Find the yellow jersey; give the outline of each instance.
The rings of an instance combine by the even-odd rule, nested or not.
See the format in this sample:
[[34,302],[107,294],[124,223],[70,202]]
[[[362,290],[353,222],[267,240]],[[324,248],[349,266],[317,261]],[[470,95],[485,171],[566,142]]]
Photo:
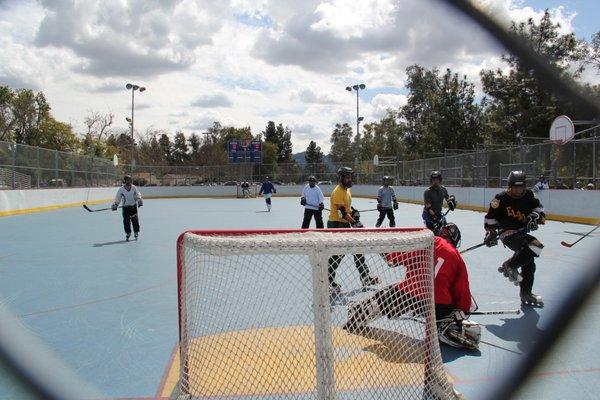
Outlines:
[[350,188],[345,188],[341,185],[337,185],[332,192],[330,196],[330,211],[328,220],[330,221],[349,222],[340,216],[338,204],[343,206],[347,212],[351,212],[351,204],[352,200]]

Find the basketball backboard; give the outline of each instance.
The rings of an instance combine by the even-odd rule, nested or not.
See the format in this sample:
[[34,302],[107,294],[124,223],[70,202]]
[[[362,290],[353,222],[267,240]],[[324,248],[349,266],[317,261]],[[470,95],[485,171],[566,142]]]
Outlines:
[[568,117],[563,115],[554,119],[552,123],[550,128],[549,137],[550,141],[560,145],[564,144],[573,139],[575,133],[573,121]]

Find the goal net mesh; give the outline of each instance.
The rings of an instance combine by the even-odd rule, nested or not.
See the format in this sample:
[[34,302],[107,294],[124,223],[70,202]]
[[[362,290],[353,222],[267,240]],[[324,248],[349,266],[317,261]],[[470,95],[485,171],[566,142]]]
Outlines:
[[[433,294],[433,238],[429,230],[413,229],[353,230],[188,232],[181,235],[178,244],[179,315],[180,333],[180,379],[174,398],[358,399],[451,398],[452,387],[443,369],[435,325]],[[348,325],[351,316],[361,323]],[[392,290],[400,281],[403,291]]]

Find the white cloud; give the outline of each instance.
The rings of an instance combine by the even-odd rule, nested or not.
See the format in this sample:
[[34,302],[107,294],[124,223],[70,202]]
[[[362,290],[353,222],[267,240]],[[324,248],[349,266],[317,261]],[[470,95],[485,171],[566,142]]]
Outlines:
[[[136,125],[141,131],[150,126],[171,131],[200,132],[219,120],[224,125],[250,126],[255,134],[261,132],[269,119],[292,128],[294,151],[303,151],[312,139],[327,152],[330,146],[329,138],[336,122],[355,124],[355,98],[343,89],[348,85],[363,81],[373,93],[361,98],[361,113],[367,122],[375,122],[389,108],[396,109],[404,103],[405,67],[417,63],[442,70],[448,67],[478,83],[480,69],[503,67],[499,57],[503,50],[475,25],[436,1],[408,0],[399,2],[391,0],[234,0],[219,2],[204,0],[92,0],[83,2],[39,0],[0,3],[0,84],[43,90],[50,103],[55,117],[80,128],[88,110],[113,110],[116,121],[128,116],[131,93],[124,88],[125,83],[132,82],[145,86],[148,90],[136,95]],[[518,0],[479,0],[480,6],[499,17],[523,21],[530,17],[539,18],[544,10],[524,6]],[[571,9],[552,9],[553,18],[560,22],[565,32],[572,32],[575,15]]]

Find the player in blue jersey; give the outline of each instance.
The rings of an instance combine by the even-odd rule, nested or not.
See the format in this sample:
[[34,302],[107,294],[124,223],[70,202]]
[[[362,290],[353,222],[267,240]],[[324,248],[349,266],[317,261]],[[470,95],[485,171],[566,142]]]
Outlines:
[[270,180],[268,176],[267,176],[262,184],[261,189],[260,187],[259,195],[264,195],[265,201],[267,205],[267,209],[270,213],[271,207],[271,200],[272,194],[276,194],[276,190],[273,184]]

